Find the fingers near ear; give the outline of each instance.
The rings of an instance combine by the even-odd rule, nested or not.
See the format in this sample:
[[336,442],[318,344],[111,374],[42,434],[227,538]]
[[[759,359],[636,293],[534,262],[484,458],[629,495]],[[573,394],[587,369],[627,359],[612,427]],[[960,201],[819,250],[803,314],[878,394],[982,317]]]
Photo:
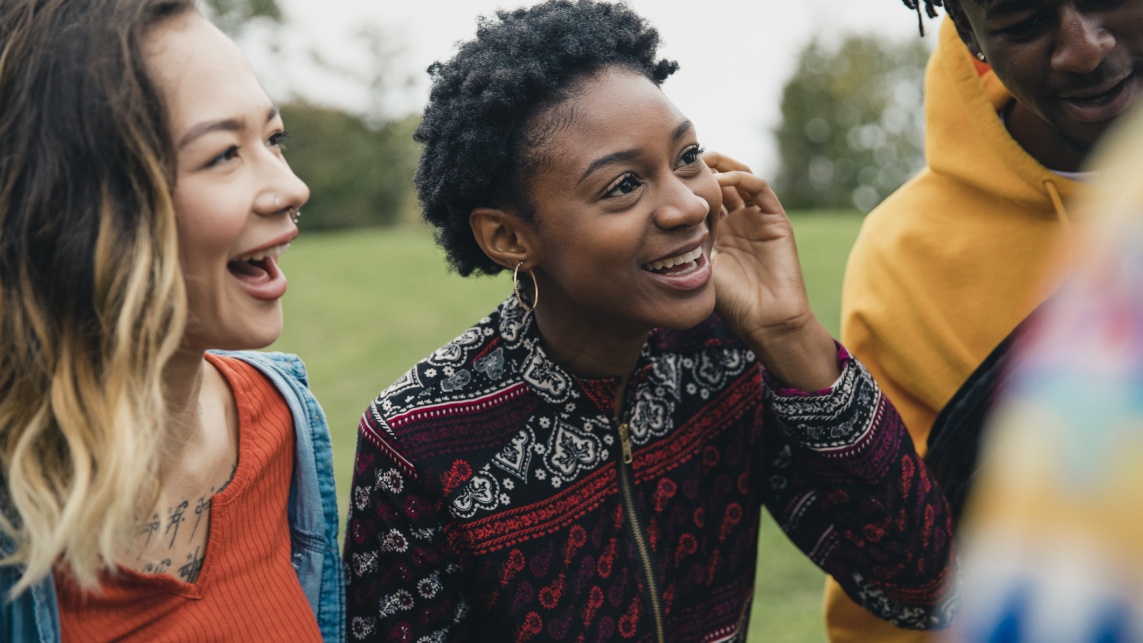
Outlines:
[[703,154],[703,160],[711,169],[717,172],[725,172],[736,171],[751,172],[750,168],[746,165],[732,158],[716,152],[710,151]]
[[716,180],[724,189],[724,195],[727,188],[734,188],[745,202],[757,206],[765,212],[785,213],[780,202],[766,180],[749,173],[740,171],[734,171],[716,174]]
[[501,266],[511,269],[523,261],[522,269],[531,269],[537,262],[536,252],[538,246],[527,223],[511,212],[499,209],[482,207],[474,209],[470,214],[469,223],[477,243],[488,257]]
[[743,197],[735,187],[722,187],[723,209],[729,211],[737,210],[745,206],[745,202]]

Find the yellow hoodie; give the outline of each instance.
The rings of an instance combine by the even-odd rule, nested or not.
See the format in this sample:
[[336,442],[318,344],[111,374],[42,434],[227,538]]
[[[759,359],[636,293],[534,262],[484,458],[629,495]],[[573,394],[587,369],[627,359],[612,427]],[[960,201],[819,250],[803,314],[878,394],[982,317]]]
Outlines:
[[[849,257],[842,294],[842,342],[866,365],[897,408],[922,455],[935,416],[984,358],[1046,297],[1068,223],[1063,204],[1081,185],[1049,170],[1033,159],[1009,134],[997,113],[1012,97],[989,69],[979,67],[946,17],[925,75],[926,168],[868,215]],[[825,618],[831,641],[846,643],[854,641],[890,642],[932,640],[923,633],[903,631],[881,622],[849,600],[831,579],[826,583]]]

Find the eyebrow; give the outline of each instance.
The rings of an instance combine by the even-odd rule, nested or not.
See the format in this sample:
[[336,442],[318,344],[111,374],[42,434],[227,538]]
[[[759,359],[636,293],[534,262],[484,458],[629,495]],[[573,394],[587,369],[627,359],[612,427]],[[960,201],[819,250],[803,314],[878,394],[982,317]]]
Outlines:
[[989,2],[986,10],[985,17],[989,18],[1001,15],[1030,10],[1035,8],[1038,4],[1038,0],[994,0]]
[[[197,124],[190,128],[186,134],[180,139],[177,145],[177,149],[182,149],[198,138],[209,133],[219,131],[239,131],[246,127],[246,123],[244,119],[224,119],[215,121],[208,121]],[[272,106],[267,112],[266,123],[272,120],[279,114],[279,110],[276,106]]]
[[[592,162],[580,177],[577,183],[581,183],[591,174],[602,167],[616,163],[630,160],[636,158],[639,154],[639,150],[622,150],[601,157]],[[690,120],[686,120],[678,125],[672,133],[671,142],[677,141],[694,128]]]

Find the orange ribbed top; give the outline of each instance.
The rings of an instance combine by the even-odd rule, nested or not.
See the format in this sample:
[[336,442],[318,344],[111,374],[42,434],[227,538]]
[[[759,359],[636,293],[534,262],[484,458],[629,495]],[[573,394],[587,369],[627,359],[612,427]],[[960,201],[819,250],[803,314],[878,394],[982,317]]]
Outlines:
[[294,428],[289,408],[277,389],[254,367],[238,359],[207,354],[207,359],[227,378],[237,402],[239,425],[239,458],[231,483],[211,498],[208,546],[197,582],[189,584],[167,574],[143,574],[124,567],[116,576],[105,575],[102,592],[82,593],[66,574],[55,573],[63,641],[254,641],[271,640],[296,642],[321,641],[321,634],[292,564],[287,502],[294,466]]

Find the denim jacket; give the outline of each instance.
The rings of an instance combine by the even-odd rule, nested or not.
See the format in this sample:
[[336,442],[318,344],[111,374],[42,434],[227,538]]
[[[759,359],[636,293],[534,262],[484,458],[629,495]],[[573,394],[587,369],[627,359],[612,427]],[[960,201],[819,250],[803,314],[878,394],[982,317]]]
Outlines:
[[[338,519],[330,437],[326,417],[309,389],[304,365],[298,357],[289,354],[243,351],[219,353],[241,359],[256,367],[274,383],[290,406],[296,432],[295,468],[290,490],[288,511],[292,546],[292,561],[305,594],[312,607],[324,640],[339,643],[345,639],[345,598],[337,539]],[[55,590],[51,575],[11,601],[6,594],[21,576],[19,567],[0,567],[0,640],[34,643],[56,643],[60,638]],[[0,554],[10,551],[11,543],[0,537]]]

